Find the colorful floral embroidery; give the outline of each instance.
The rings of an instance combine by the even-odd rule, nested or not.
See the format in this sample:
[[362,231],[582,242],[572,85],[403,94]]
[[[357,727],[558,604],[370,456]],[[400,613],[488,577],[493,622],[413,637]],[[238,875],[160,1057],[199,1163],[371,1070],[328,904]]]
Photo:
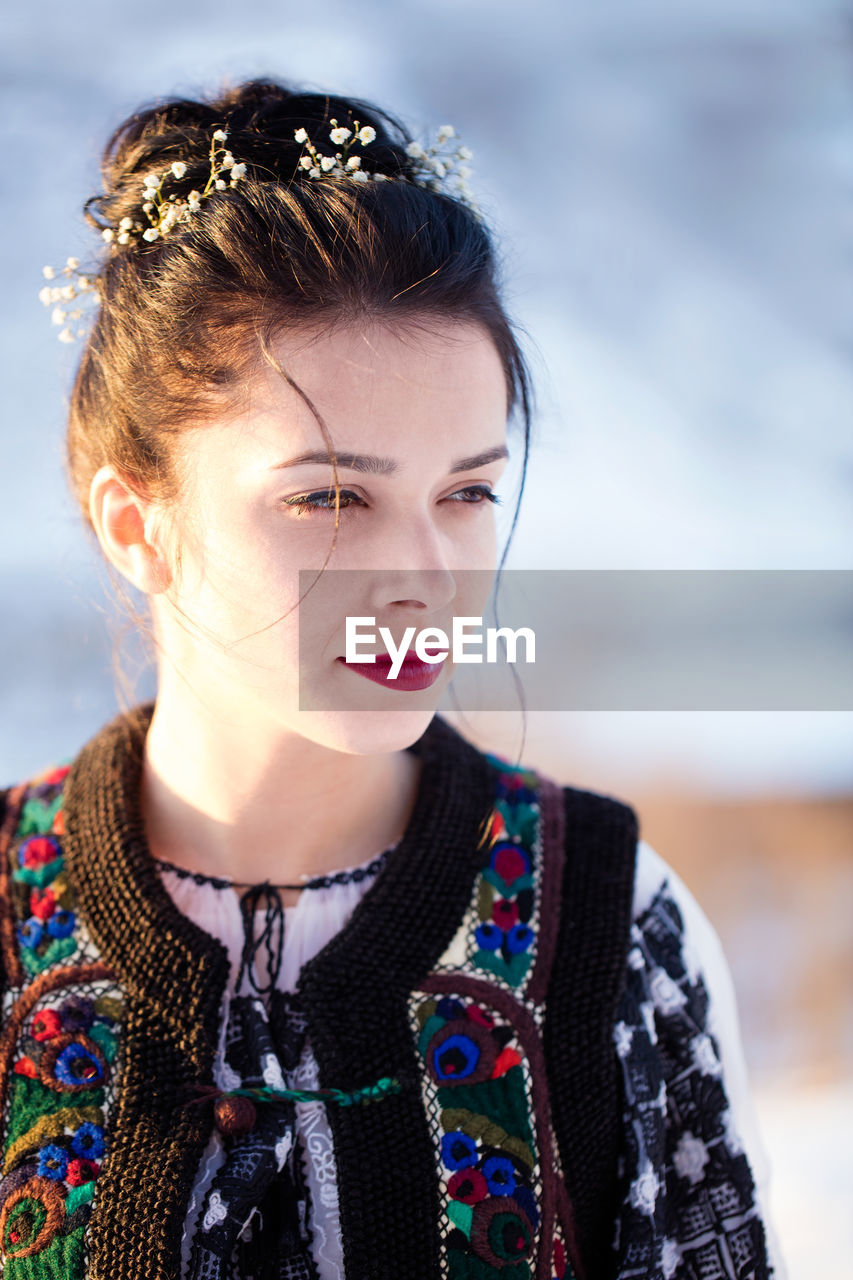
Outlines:
[[496,975],[513,988],[519,987],[527,975],[533,958],[537,909],[535,888],[535,863],[541,853],[539,830],[540,813],[535,772],[522,768],[512,768],[497,757],[489,756],[490,762],[500,769],[495,806],[485,841],[488,860],[481,874],[477,897],[478,924],[475,929],[475,950],[471,961],[476,967]]
[[[118,1049],[118,1029],[123,1005],[117,987],[90,963],[88,940],[78,918],[64,871],[62,786],[69,769],[65,766],[39,779],[27,791],[10,854],[10,878],[17,911],[18,956],[31,985],[7,991],[4,1000],[4,1023],[7,1028],[19,1027],[17,1038],[6,1042],[5,1078],[6,1098],[0,1179],[0,1251],[4,1280],[62,1276],[64,1280],[81,1280],[85,1273],[85,1232],[106,1148],[105,1128]],[[31,1010],[27,1005],[36,989],[42,991]]]
[[448,1277],[491,1277],[496,1267],[507,1280],[523,1280],[532,1275],[529,1260],[534,1254],[540,1221],[538,1167],[530,1119],[530,1108],[523,1056],[513,1027],[501,1022],[482,1004],[447,996],[422,1000],[417,1010],[418,1042],[442,1130],[440,1156],[446,1193]]

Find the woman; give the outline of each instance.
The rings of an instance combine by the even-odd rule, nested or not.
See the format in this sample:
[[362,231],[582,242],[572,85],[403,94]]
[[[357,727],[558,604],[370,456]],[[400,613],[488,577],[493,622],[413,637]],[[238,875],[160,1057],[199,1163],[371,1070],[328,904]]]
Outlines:
[[634,811],[614,799],[569,788],[477,749],[434,713],[453,667],[407,656],[394,685],[387,663],[347,660],[345,618],[370,616],[393,639],[483,609],[475,585],[495,571],[494,491],[507,459],[507,423],[517,412],[528,444],[528,391],[523,359],[498,295],[493,247],[465,186],[467,155],[446,127],[427,150],[375,107],[252,81],[208,102],[173,101],[130,117],[110,139],[104,158],[105,193],[88,204],[105,259],[87,275],[72,260],[45,294],[67,339],[78,324],[77,295],[97,303],[72,395],[67,454],[75,492],[109,562],[148,599],[159,665],[157,702],[121,716],[84,747],[71,765],[4,792],[0,896],[5,977],[0,1241],[4,1277],[468,1277],[758,1277],[772,1274],[746,1143],[751,1137],[732,1002],[713,933],[685,889],[638,836]]

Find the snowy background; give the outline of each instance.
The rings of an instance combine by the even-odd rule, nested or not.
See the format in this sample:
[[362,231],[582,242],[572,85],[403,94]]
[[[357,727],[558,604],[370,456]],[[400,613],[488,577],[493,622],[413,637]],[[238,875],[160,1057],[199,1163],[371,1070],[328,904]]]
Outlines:
[[[2,19],[3,269],[7,302],[2,316],[3,416],[0,434],[0,778],[9,782],[72,752],[116,710],[102,571],[66,490],[62,466],[62,416],[76,352],[59,344],[37,297],[43,265],[92,250],[79,210],[96,188],[98,154],[109,129],[142,101],[261,73],[372,98],[426,133],[449,120],[475,153],[473,186],[503,240],[509,306],[526,333],[540,400],[524,509],[508,563],[512,568],[851,568],[853,559],[853,255],[853,6],[840,0],[533,0],[396,0],[395,4],[326,2],[319,10],[282,0],[120,6],[100,0],[39,4],[6,6]],[[718,796],[799,795],[837,799],[852,791],[853,714],[610,714],[535,717],[528,757],[553,762],[565,780],[633,796],[658,787],[703,789]],[[762,1097],[768,1142],[778,1151],[780,1209],[794,1280],[845,1276],[853,1238],[844,1206],[853,1180],[849,1148],[818,1138],[850,1128],[850,1094],[785,1090],[775,1081]]]

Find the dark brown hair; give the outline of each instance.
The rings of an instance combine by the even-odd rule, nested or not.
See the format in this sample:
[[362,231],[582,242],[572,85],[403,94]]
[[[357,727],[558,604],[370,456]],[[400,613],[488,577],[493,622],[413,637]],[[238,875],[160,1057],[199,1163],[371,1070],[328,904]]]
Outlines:
[[[134,488],[164,501],[178,494],[175,448],[183,423],[221,414],[239,395],[249,373],[277,331],[298,328],[320,329],[361,319],[422,323],[438,318],[479,323],[492,338],[505,370],[509,412],[517,411],[524,430],[523,486],[530,436],[529,382],[522,353],[500,299],[496,258],[489,231],[469,206],[448,192],[418,184],[406,147],[412,138],[397,121],[370,104],[254,80],[207,100],[171,99],[133,114],[116,129],[105,148],[102,167],[105,192],[87,202],[87,220],[101,230],[141,216],[143,179],[150,171],[164,172],[177,160],[188,166],[182,178],[169,179],[169,191],[183,198],[206,183],[213,130],[227,129],[229,150],[248,170],[237,186],[210,194],[196,214],[153,243],[136,236],[125,246],[112,241],[98,275],[100,309],[77,371],[71,402],[66,452],[72,484],[86,519],[91,481],[98,468],[110,462]],[[303,127],[320,153],[331,154],[329,120],[345,125],[355,120],[376,130],[376,140],[361,152],[363,168],[393,180],[356,182],[349,178],[313,180],[298,166],[302,150],[293,133]]]

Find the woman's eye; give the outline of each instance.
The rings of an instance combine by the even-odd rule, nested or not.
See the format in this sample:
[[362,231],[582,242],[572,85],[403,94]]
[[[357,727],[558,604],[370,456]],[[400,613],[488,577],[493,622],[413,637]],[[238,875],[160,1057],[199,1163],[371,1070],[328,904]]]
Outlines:
[[450,495],[450,500],[479,505],[486,501],[496,504],[501,504],[501,498],[485,485],[471,485]]
[[[314,510],[335,510],[335,489],[330,489],[292,497],[284,499],[284,504],[294,509],[299,513],[307,513]],[[357,494],[346,490],[340,489],[340,508],[345,509],[353,503],[362,501]]]

